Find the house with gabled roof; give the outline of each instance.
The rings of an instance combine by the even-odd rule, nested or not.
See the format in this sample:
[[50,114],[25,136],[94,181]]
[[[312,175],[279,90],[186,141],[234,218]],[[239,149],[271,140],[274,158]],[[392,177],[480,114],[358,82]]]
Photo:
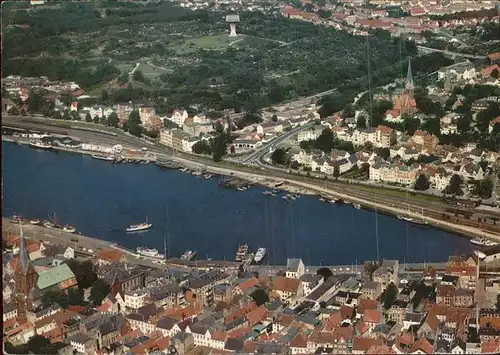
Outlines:
[[250,293],[259,283],[259,280],[255,277],[253,276],[248,279],[245,280],[234,287],[232,291],[233,296],[235,296],[239,294],[241,295]]

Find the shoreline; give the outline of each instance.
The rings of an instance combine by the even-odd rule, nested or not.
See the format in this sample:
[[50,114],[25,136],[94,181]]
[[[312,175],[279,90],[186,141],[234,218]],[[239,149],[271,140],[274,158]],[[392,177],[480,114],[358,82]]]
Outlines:
[[[414,212],[383,204],[378,202],[349,195],[305,182],[289,180],[285,178],[270,176],[264,176],[253,173],[240,171],[227,168],[216,167],[189,160],[176,156],[171,156],[163,154],[156,154],[157,159],[160,155],[166,159],[178,163],[178,164],[191,169],[203,169],[208,172],[227,177],[235,177],[248,182],[269,188],[292,193],[308,195],[324,195],[341,199],[360,204],[363,209],[375,211],[395,217],[401,215],[410,217],[416,220],[420,220],[430,223],[422,228],[434,228],[456,234],[461,237],[471,239],[475,237],[486,237],[496,242],[500,242],[500,234],[493,233],[476,228],[439,219],[439,216],[424,216]],[[92,155],[94,152],[73,148],[61,147],[57,146],[50,149],[55,152],[60,151],[78,154]],[[2,140],[13,143],[27,145],[29,144],[29,140],[21,138],[17,138],[6,136],[2,136]],[[282,181],[285,183],[281,186],[275,188],[275,183]]]
[[[59,244],[67,246],[76,247],[75,252],[79,254],[84,254],[88,257],[94,255],[100,250],[106,248],[111,248],[120,250],[125,255],[125,262],[158,268],[172,267],[189,268],[209,269],[214,267],[225,268],[232,270],[237,270],[240,264],[234,261],[214,260],[198,259],[200,260],[187,261],[181,260],[177,257],[170,257],[165,263],[155,264],[151,262],[158,259],[141,256],[146,259],[140,259],[135,257],[136,253],[129,249],[114,242],[101,239],[76,233],[70,233],[59,230],[46,228],[42,225],[23,224],[23,232],[26,239],[34,240],[39,242],[42,241],[49,244]],[[19,224],[15,223],[9,218],[2,216],[2,239],[5,235],[12,234],[19,234]],[[430,262],[423,263],[417,262],[404,264],[407,270],[419,270],[426,266],[432,266],[439,269],[446,266],[446,262]],[[350,265],[307,265],[308,271],[325,267],[333,269],[348,268],[354,271],[354,262]],[[272,270],[286,268],[286,264],[274,265],[250,265],[251,270],[260,268]],[[356,264],[357,268],[362,271],[362,264]],[[72,241],[71,239],[77,239],[77,242]],[[92,248],[91,252],[87,249]]]

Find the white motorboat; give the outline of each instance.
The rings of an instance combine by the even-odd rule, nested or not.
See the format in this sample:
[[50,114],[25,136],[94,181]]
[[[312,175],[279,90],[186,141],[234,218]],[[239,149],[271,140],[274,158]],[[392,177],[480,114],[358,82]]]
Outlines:
[[475,238],[470,240],[470,243],[475,245],[489,247],[498,245],[498,243],[483,237],[484,238]]
[[51,144],[45,143],[42,141],[31,140],[28,145],[34,148],[41,149],[51,149],[53,148]]
[[37,225],[40,224],[41,220],[40,222],[40,219],[34,218],[36,219],[32,219],[28,222],[33,225]]
[[91,154],[92,158],[100,160],[110,161],[114,161],[115,158],[113,156],[101,154]]
[[146,230],[152,227],[152,223],[148,223],[148,219],[146,217],[146,221],[142,223],[134,225],[130,225],[126,230],[127,232],[131,232],[140,231]]
[[197,255],[197,251],[187,250],[186,250],[183,255],[181,255],[180,259],[183,260],[191,260]]
[[358,210],[362,209],[361,208],[361,205],[356,203],[354,203],[353,206],[355,208]]
[[68,225],[64,225],[63,227],[63,231],[69,233],[74,233],[76,232],[76,228],[74,226]]
[[154,258],[164,259],[164,255],[159,253],[157,249],[155,248],[150,249],[148,248],[138,247],[137,249],[136,247],[136,252],[141,255]]
[[266,256],[267,250],[266,248],[259,248],[256,253],[254,257],[254,258],[255,263],[260,263],[264,258]]

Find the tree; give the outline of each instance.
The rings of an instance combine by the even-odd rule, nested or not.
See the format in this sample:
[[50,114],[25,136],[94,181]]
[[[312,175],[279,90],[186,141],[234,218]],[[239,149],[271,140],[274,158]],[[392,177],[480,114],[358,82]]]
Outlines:
[[443,192],[446,194],[460,195],[464,194],[461,188],[462,183],[463,183],[462,179],[459,175],[455,174],[451,177],[450,182],[451,183],[447,186]]
[[193,145],[192,149],[195,154],[204,154],[208,155],[212,154],[212,151],[209,143],[205,140],[200,140]]
[[85,118],[86,122],[90,122],[88,123],[92,122],[92,118],[89,112],[87,112]]
[[323,277],[325,281],[330,277],[334,275],[333,274],[331,270],[328,268],[324,267],[317,270],[317,275],[319,275]]
[[49,347],[51,343],[49,339],[40,335],[35,335],[28,340],[27,344],[26,344],[31,353],[38,354],[43,354],[42,349]]
[[427,177],[425,174],[420,174],[417,178],[414,187],[415,190],[423,191],[429,189],[430,185]]
[[18,107],[14,106],[13,106],[8,110],[8,114],[16,116],[19,115],[19,111]]
[[34,92],[28,97],[27,102],[27,109],[29,113],[33,113],[38,112],[40,111],[45,101],[40,93],[36,92]]
[[114,127],[118,127],[119,123],[119,118],[116,112],[112,112],[109,116],[108,119],[108,125]]
[[273,114],[272,119],[273,122],[277,122],[278,120],[278,118],[276,114]]
[[223,156],[225,156],[227,151],[227,139],[226,134],[224,130],[224,126],[220,123],[216,125],[216,135],[212,140],[211,148],[213,156],[213,161],[218,162],[222,160]]
[[487,199],[491,198],[493,190],[493,183],[490,179],[486,178],[477,183],[477,184],[473,192],[476,196],[477,195],[483,199]]
[[278,149],[275,149],[271,156],[271,160],[272,160],[274,164],[283,165],[285,165],[287,161],[286,152],[285,150],[281,148],[276,148]]
[[68,301],[69,305],[82,305],[85,303],[84,300],[84,293],[83,289],[76,288],[72,288],[68,290]]
[[319,149],[325,152],[325,153],[329,153],[333,147],[334,140],[334,136],[333,132],[329,129],[325,128],[322,132],[321,134],[313,144],[316,149]]
[[491,75],[490,73],[491,77],[496,78],[494,79],[499,79],[499,71],[498,69],[494,69],[491,73]]
[[378,267],[378,263],[376,262],[366,262],[364,265],[364,270],[369,276],[371,281],[372,277],[372,276],[375,270],[377,270]]
[[100,121],[100,119],[98,115],[95,115],[93,119],[93,123],[99,123]]
[[163,122],[165,128],[168,129],[180,128],[177,124],[166,118],[165,118]]
[[87,260],[80,262],[74,259],[69,259],[66,263],[76,277],[77,282],[80,289],[85,289],[92,286],[97,277],[94,266],[91,261]]
[[498,294],[496,300],[496,307],[497,311],[500,311],[500,294]]
[[387,287],[381,297],[381,300],[384,304],[384,308],[389,309],[392,305],[396,299],[398,293],[398,289],[396,285],[395,284],[391,282]]
[[109,284],[104,281],[100,279],[96,279],[92,285],[91,293],[89,298],[93,301],[94,305],[101,305],[103,299],[108,295],[110,291],[110,287]]
[[133,75],[133,79],[137,81],[144,82],[145,80],[145,78],[143,72],[140,70],[136,70]]
[[139,137],[141,137],[143,130],[141,126],[137,124],[129,123],[128,132],[133,135]]
[[71,111],[70,114],[72,120],[80,120],[80,117],[77,111],[75,110],[76,111]]
[[42,305],[47,306],[55,303],[59,305],[59,306],[63,308],[67,308],[69,304],[68,295],[63,291],[46,291],[42,296]]
[[269,302],[269,296],[264,288],[258,288],[254,290],[250,295],[252,297],[258,307],[259,306],[263,305],[268,302]]
[[104,115],[99,119],[99,123],[103,125],[107,125],[108,123],[108,121],[105,115]]

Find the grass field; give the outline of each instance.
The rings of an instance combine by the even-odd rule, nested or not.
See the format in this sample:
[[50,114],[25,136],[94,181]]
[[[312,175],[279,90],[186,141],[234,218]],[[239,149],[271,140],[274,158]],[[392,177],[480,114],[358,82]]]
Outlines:
[[162,74],[166,72],[167,71],[157,68],[156,68],[146,63],[141,63],[137,70],[141,70],[145,77],[151,79],[155,79]]

